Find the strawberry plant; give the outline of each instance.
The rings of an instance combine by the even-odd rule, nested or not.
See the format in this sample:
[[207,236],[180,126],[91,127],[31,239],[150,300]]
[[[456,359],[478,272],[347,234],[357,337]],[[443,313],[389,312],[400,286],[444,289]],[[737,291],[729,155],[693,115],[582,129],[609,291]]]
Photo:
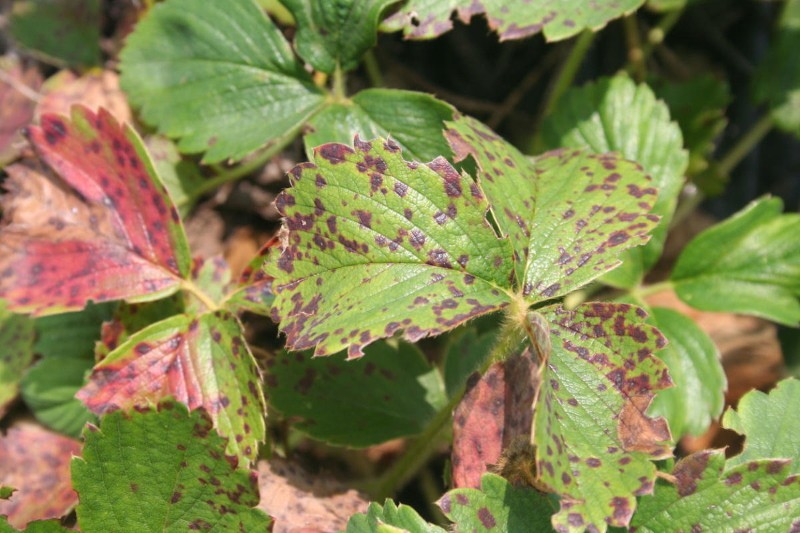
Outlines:
[[[681,242],[671,261],[669,241],[705,196],[722,193],[733,169],[774,128],[797,134],[797,66],[791,60],[798,1],[782,3],[772,45],[754,75],[754,101],[765,106],[763,118],[721,157],[714,150],[725,125],[729,88],[713,76],[678,84],[654,50],[666,50],[665,33],[713,2],[622,1],[539,3],[390,0],[286,0],[279,2],[172,0],[131,4],[17,0],[8,9],[10,51],[0,64],[0,163],[4,164],[0,267],[0,411],[6,431],[0,443],[0,529],[10,531],[391,531],[794,531],[800,528],[799,425],[790,414],[800,389],[791,377],[736,398],[724,397],[728,380],[717,345],[697,318],[699,311],[753,316],[780,325],[789,351],[800,319],[800,218],[774,196],[750,198],[733,214]],[[552,56],[487,116],[468,98],[383,86],[381,68],[406,72],[377,51],[415,47],[408,40],[441,41],[480,25],[499,41],[567,54],[561,63]],[[194,228],[211,206],[231,214],[244,198],[274,222],[244,258],[196,251],[217,238]],[[625,70],[574,84],[596,37],[621,33],[628,43]],[[519,132],[508,116],[525,92],[542,84],[541,106]],[[738,435],[742,449],[691,445],[715,423]],[[667,307],[655,297],[667,291],[680,303]]]

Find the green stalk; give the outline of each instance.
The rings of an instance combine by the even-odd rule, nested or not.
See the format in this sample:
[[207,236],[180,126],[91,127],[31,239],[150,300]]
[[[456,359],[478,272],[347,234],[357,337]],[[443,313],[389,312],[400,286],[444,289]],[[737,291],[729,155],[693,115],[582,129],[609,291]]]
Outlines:
[[346,89],[346,77],[341,67],[338,63],[333,73],[331,93],[334,101],[339,102],[343,102],[347,100]]
[[366,73],[371,83],[372,87],[380,87],[384,86],[384,81],[379,64],[373,50],[368,50],[364,56],[364,65]]
[[628,63],[629,61],[628,71],[632,72],[636,81],[641,82],[645,80],[646,76],[646,64],[636,16],[634,13],[623,18],[623,25],[628,51]]
[[719,172],[723,175],[729,174],[752,150],[774,126],[774,120],[770,114],[766,114],[750,128],[728,152],[719,160],[718,167]]

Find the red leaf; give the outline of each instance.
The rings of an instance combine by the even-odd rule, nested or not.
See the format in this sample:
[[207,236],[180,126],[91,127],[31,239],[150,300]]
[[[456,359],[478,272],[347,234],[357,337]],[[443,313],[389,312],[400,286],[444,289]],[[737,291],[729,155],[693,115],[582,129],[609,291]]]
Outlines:
[[[0,297],[8,299],[11,311],[42,314],[81,309],[89,300],[100,301],[123,299],[141,301],[163,296],[175,291],[190,269],[188,249],[179,216],[154,170],[141,142],[131,128],[120,126],[110,114],[102,109],[97,115],[85,108],[75,106],[71,122],[60,116],[44,115],[41,127],[30,127],[29,137],[40,155],[79,195],[60,190],[55,180],[29,165],[10,168],[12,194],[5,199],[4,209],[8,223],[0,232],[4,250],[0,258]],[[32,202],[49,200],[51,204],[34,207],[32,212],[19,207],[33,195]],[[51,196],[37,197],[44,190]]]

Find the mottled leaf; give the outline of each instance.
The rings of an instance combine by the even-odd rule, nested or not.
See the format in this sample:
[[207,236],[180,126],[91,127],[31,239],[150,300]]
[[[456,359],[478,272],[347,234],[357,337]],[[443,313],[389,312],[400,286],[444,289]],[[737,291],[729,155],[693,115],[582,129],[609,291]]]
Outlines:
[[759,316],[788,325],[797,325],[800,320],[800,242],[796,237],[800,232],[800,214],[781,214],[783,204],[779,198],[763,198],[753,202],[740,212],[701,233],[686,245],[678,259],[671,276],[676,293],[687,304],[701,310],[734,312]]
[[540,482],[561,496],[561,509],[551,520],[557,531],[582,531],[587,528],[605,532],[608,525],[624,527],[628,524],[636,506],[636,496],[652,493],[656,468],[652,460],[671,456],[670,433],[665,421],[648,417],[645,413],[656,391],[672,385],[665,364],[651,354],[664,345],[664,339],[655,328],[642,322],[646,315],[641,309],[626,304],[594,303],[582,305],[571,311],[558,306],[544,309],[541,316],[532,313],[530,325],[539,331],[549,328],[551,345],[534,413],[533,442],[536,446],[536,465]]
[[33,323],[29,318],[11,313],[5,310],[4,305],[0,301],[0,345],[2,349],[0,353],[0,419],[4,416],[9,406],[16,398],[19,391],[19,383],[27,367],[32,363],[34,354],[33,349],[35,332]]
[[310,121],[310,131],[304,135],[304,143],[310,159],[313,154],[313,147],[330,142],[350,143],[357,133],[363,138],[384,137],[389,136],[401,146],[406,157],[421,161],[429,161],[450,152],[442,133],[443,121],[452,119],[454,108],[428,94],[392,89],[366,89],[357,93],[353,98],[343,103],[330,103]]
[[800,403],[800,381],[791,378],[782,381],[768,394],[755,390],[748,393],[739,400],[736,410],[729,408],[722,419],[723,426],[745,436],[744,450],[727,461],[726,469],[757,459],[770,458],[782,458],[793,459],[788,472],[793,475],[800,473],[800,424],[795,409]]
[[283,0],[283,4],[290,10],[297,24],[297,32],[295,36],[295,47],[299,55],[317,70],[331,74],[337,67],[347,71],[356,67],[364,53],[376,44],[379,18],[385,7],[398,0]]
[[408,0],[397,12],[384,21],[382,29],[389,31],[403,30],[405,37],[415,39],[429,39],[437,37],[452,28],[451,16],[455,13],[462,22],[469,23],[472,16],[485,14],[490,28],[496,31],[501,40],[521,39],[542,32],[548,41],[561,40],[577,34],[584,29],[599,30],[611,20],[636,10],[645,0],[600,0],[588,3],[577,1],[541,2],[510,2],[506,0]]
[[12,36],[18,44],[49,61],[54,60],[58,63],[85,66],[94,65],[100,63],[100,35],[102,11],[100,0],[18,0],[13,3],[9,27]]
[[[366,513],[352,515],[347,525],[346,533],[446,533],[446,530],[440,527],[426,522],[412,507],[402,504],[398,506],[391,500],[387,499],[383,506],[373,502],[369,506]],[[386,526],[390,527],[381,529]]]
[[462,118],[450,124],[446,134],[458,161],[470,154],[480,165],[479,182],[489,199],[495,219],[503,234],[508,235],[515,251],[517,279],[523,279],[523,294],[533,301],[564,295],[619,265],[618,255],[626,249],[646,243],[649,231],[657,225],[658,217],[649,213],[658,193],[640,166],[611,154],[594,155],[578,150],[562,150],[549,152],[531,161],[475,119]]
[[0,296],[8,300],[10,309],[35,314],[49,314],[80,309],[89,301],[105,301],[118,299],[141,300],[157,298],[178,290],[181,277],[187,275],[190,264],[186,240],[178,214],[157,177],[136,133],[129,127],[121,127],[105,110],[96,115],[85,108],[74,107],[71,121],[53,115],[43,116],[41,127],[30,127],[30,138],[42,158],[74,189],[76,193],[65,192],[54,179],[30,165],[16,165],[8,169],[13,193],[3,201],[7,223],[1,232],[4,252],[0,257]]
[[43,79],[35,67],[24,68],[15,56],[1,56],[0,61],[0,73],[2,77],[0,84],[0,168],[17,158],[24,144],[24,139],[21,134],[21,129],[29,124],[34,115],[35,101]]
[[110,70],[92,69],[79,76],[70,70],[65,69],[58,72],[46,80],[42,87],[42,96],[38,103],[36,110],[37,117],[47,114],[69,115],[74,104],[82,105],[96,112],[103,108],[110,112],[119,123],[131,122],[133,118],[127,99],[120,88],[119,77],[116,72]]
[[267,359],[267,383],[270,405],[293,420],[293,427],[307,433],[315,438],[340,445],[357,446],[368,446],[399,437],[421,433],[447,401],[439,372],[428,364],[421,352],[412,345],[401,342],[397,348],[380,342],[365,348],[366,359],[347,361],[342,357],[312,358],[310,353],[289,353],[282,351]]
[[470,531],[478,533],[489,532],[494,533],[520,531],[528,531],[545,532],[550,531],[550,516],[555,510],[552,504],[545,495],[531,488],[516,488],[503,478],[494,474],[486,474],[482,477],[480,490],[471,488],[459,488],[450,491],[437,502],[448,518],[454,522],[454,531]]
[[76,395],[93,413],[102,414],[116,410],[150,405],[170,395],[193,409],[202,407],[208,412],[220,434],[229,439],[227,452],[250,462],[257,456],[258,443],[264,439],[264,400],[260,385],[259,371],[244,339],[238,319],[226,312],[218,311],[197,316],[184,314],[175,316],[154,324],[132,335],[96,366],[87,384]]
[[659,533],[666,531],[796,531],[800,525],[800,476],[789,476],[788,461],[774,460],[751,461],[724,471],[725,462],[724,451],[706,450],[686,457],[678,463],[673,471],[676,481],[675,485],[659,480],[653,497],[642,498],[630,531]]
[[60,435],[29,422],[13,425],[4,436],[0,437],[0,476],[0,483],[12,486],[17,489],[8,500],[0,500],[0,514],[7,515],[9,524],[20,529],[33,520],[62,517],[77,503],[77,497],[70,484],[70,461],[73,456],[80,456],[81,446],[78,441]]
[[114,312],[110,320],[102,325],[100,341],[95,345],[95,361],[100,361],[117,348],[134,333],[152,324],[184,312],[186,307],[185,298],[180,293],[155,301],[136,304],[121,303]]
[[277,458],[268,461],[258,461],[258,478],[261,500],[257,507],[271,516],[274,521],[271,533],[290,533],[300,531],[304,533],[324,533],[344,530],[349,517],[367,509],[367,503],[358,492],[345,486],[328,476],[319,474],[313,475],[291,462]]
[[277,237],[273,237],[265,244],[240,275],[238,284],[224,297],[223,306],[232,311],[242,309],[268,316],[274,302],[274,295],[272,291],[273,278],[265,273],[261,267],[266,257],[271,253],[275,251],[279,241]]
[[312,162],[298,165],[291,173],[292,187],[283,192],[275,202],[286,226],[282,239],[282,253],[269,267],[276,296],[273,316],[287,336],[287,346],[294,351],[316,346],[316,355],[331,354],[348,347],[350,357],[359,357],[365,345],[403,329],[405,338],[412,341],[451,329],[469,319],[507,306],[512,279],[511,253],[504,241],[498,240],[484,217],[489,204],[476,184],[440,158],[426,164],[404,161],[397,144],[379,139],[369,142],[356,139],[355,149],[337,143],[317,147]]
[[595,153],[618,152],[624,157],[640,164],[650,177],[659,194],[650,212],[661,217],[661,222],[652,232],[652,239],[645,247],[629,251],[622,255],[623,267],[606,274],[604,281],[613,285],[629,288],[640,283],[644,275],[661,255],[669,224],[683,183],[688,161],[680,128],[671,120],[669,110],[663,102],[657,100],[651,89],[646,84],[638,85],[625,75],[619,75],[567,91],[559,101],[558,106],[542,123],[542,138],[547,149],[564,147],[587,148]]
[[237,459],[225,456],[226,441],[214,432],[210,418],[200,410],[188,413],[184,406],[175,402],[163,402],[154,410],[135,411],[128,414],[117,412],[104,416],[99,428],[89,427],[84,434],[85,443],[82,459],[72,460],[73,483],[81,498],[77,510],[79,527],[86,533],[124,531],[132,533],[157,531],[170,532],[197,530],[242,531],[265,531],[269,525],[269,518],[259,510],[253,508],[259,500],[256,473],[237,468]]
[[655,416],[663,416],[668,422],[673,437],[677,440],[687,434],[698,436],[707,430],[710,423],[720,415],[724,406],[724,393],[727,387],[726,377],[720,361],[719,351],[714,343],[692,319],[681,313],[670,309],[655,307],[652,311],[652,322],[668,340],[667,346],[657,354],[666,364],[675,386],[658,393],[648,412]]
[[153,7],[128,38],[121,56],[122,85],[133,104],[140,108],[144,120],[158,127],[159,132],[180,140],[179,149],[186,152],[205,152],[204,162],[211,163],[229,159],[240,159],[257,148],[297,134],[304,123],[324,104],[323,92],[316,88],[278,29],[252,0],[230,0],[223,3],[198,0],[168,0]]

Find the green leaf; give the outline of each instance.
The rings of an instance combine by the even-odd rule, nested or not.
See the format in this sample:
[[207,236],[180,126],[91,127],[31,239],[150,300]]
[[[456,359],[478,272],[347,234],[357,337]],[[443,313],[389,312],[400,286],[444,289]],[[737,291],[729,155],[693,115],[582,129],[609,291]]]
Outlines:
[[735,456],[727,461],[726,469],[757,459],[772,458],[782,458],[793,459],[788,472],[793,475],[800,473],[800,421],[795,415],[795,410],[800,400],[800,381],[793,379],[784,379],[768,394],[755,390],[748,393],[739,400],[736,410],[729,408],[722,419],[722,425],[746,437],[744,448],[741,454]]
[[226,441],[214,432],[210,418],[201,411],[188,412],[184,406],[175,402],[163,402],[156,409],[129,413],[115,412],[104,417],[99,428],[90,427],[84,434],[85,443],[82,458],[73,458],[72,469],[73,483],[81,498],[77,510],[79,527],[86,533],[120,531],[133,533],[158,531],[169,532],[214,529],[222,531],[265,531],[271,520],[262,512],[253,508],[259,501],[256,473],[236,468],[237,461],[225,457]]
[[585,284],[619,265],[618,255],[626,249],[643,244],[649,239],[648,233],[657,223],[658,217],[648,214],[657,193],[639,166],[610,154],[594,155],[578,150],[561,150],[549,152],[530,161],[485,126],[471,118],[460,118],[449,125],[446,135],[458,161],[470,154],[480,165],[479,183],[489,200],[495,220],[503,234],[508,236],[515,253],[517,279],[523,279],[523,293],[531,302],[561,296]]
[[659,393],[654,400],[648,412],[655,416],[662,416],[668,420],[673,437],[677,440],[686,434],[699,435],[708,429],[709,424],[720,415],[724,406],[724,393],[728,384],[720,361],[717,347],[707,334],[700,329],[694,321],[682,313],[667,308],[653,308],[651,323],[656,326],[667,339],[669,344],[657,354],[666,364],[675,386]]
[[377,532],[384,533],[443,533],[447,531],[438,526],[425,522],[412,507],[402,504],[398,506],[388,498],[382,506],[377,503],[371,503],[366,513],[355,514],[350,519],[345,533],[373,533]]
[[678,259],[671,276],[676,293],[687,304],[695,308],[708,311],[721,311],[755,315],[788,325],[797,325],[800,320],[800,244],[796,236],[800,233],[800,214],[781,214],[783,204],[779,198],[763,198],[753,202],[732,217],[702,232],[685,247]]
[[291,11],[297,24],[297,32],[295,36],[295,47],[299,55],[317,70],[331,73],[338,67],[345,71],[351,70],[357,66],[363,54],[376,44],[379,18],[384,9],[398,0],[283,0],[283,4]]
[[618,75],[568,91],[559,101],[557,108],[545,120],[542,126],[542,138],[547,148],[573,147],[590,149],[593,153],[620,152],[623,157],[638,162],[652,178],[654,186],[658,189],[658,197],[651,212],[661,217],[661,222],[652,234],[652,240],[644,248],[628,252],[622,257],[626,267],[605,276],[604,281],[613,285],[628,288],[636,286],[646,272],[660,256],[669,224],[684,180],[683,176],[688,163],[680,128],[670,118],[669,111],[663,102],[658,101],[648,85],[638,85],[625,75]]
[[463,390],[469,376],[480,369],[482,365],[489,355],[495,343],[495,336],[491,333],[485,333],[481,335],[473,328],[469,328],[451,342],[445,355],[443,372],[447,396],[452,398]]
[[788,461],[771,460],[751,461],[724,471],[725,460],[723,451],[706,450],[692,455],[680,461],[672,472],[677,481],[675,485],[659,480],[653,497],[641,499],[631,530],[639,533],[673,531],[795,531],[800,525],[800,477],[789,476]]
[[5,310],[4,304],[0,301],[0,344],[3,348],[0,354],[0,419],[4,416],[8,407],[16,398],[19,391],[19,384],[25,370],[32,363],[34,353],[33,349],[35,332],[33,322],[28,317],[17,315]]
[[99,64],[101,59],[100,36],[102,9],[100,0],[19,0],[12,3],[9,29],[12,36],[18,44],[51,61],[85,67]]
[[353,98],[343,103],[331,103],[313,118],[309,124],[314,130],[304,136],[306,151],[312,157],[314,147],[328,142],[352,143],[356,134],[363,138],[385,137],[389,136],[399,144],[404,151],[404,155],[419,161],[428,161],[449,153],[449,147],[442,134],[443,121],[453,119],[453,107],[427,94],[393,89],[367,89],[357,93]]
[[484,217],[489,205],[477,185],[440,158],[426,164],[404,161],[395,142],[378,139],[370,142],[356,140],[355,149],[337,143],[317,147],[310,163],[299,165],[290,173],[292,186],[280,194],[275,203],[286,225],[280,257],[267,265],[276,297],[273,316],[287,336],[287,347],[296,351],[316,346],[316,355],[332,354],[347,347],[350,358],[360,356],[365,345],[403,329],[405,338],[412,342],[453,328],[472,318],[507,306],[512,279],[512,267],[507,243],[498,239]]
[[86,422],[96,419],[74,395],[85,383],[85,377],[92,367],[93,358],[70,358],[46,357],[29,370],[22,380],[21,385],[22,397],[37,419],[47,427],[66,435],[78,437]]
[[38,520],[30,522],[27,525],[24,530],[19,530],[8,525],[6,516],[0,516],[0,533],[15,533],[19,531],[26,533],[70,533],[72,530],[66,528],[61,525],[59,520]]
[[754,97],[757,102],[770,105],[772,117],[778,127],[800,137],[800,66],[796,59],[796,52],[800,47],[800,0],[787,0],[779,22],[777,35],[759,66],[754,78]]
[[95,344],[100,337],[101,331],[104,321],[109,320],[117,305],[116,301],[100,304],[90,304],[80,311],[42,317],[35,319],[37,337],[34,349],[37,353],[47,358],[80,358],[92,361],[94,352]]
[[447,402],[442,381],[438,371],[429,365],[420,351],[412,345],[401,342],[397,348],[385,343],[377,343],[365,348],[366,359],[347,361],[342,357],[312,358],[309,353],[303,354],[279,352],[267,361],[267,381],[270,405],[293,420],[293,426],[315,438],[336,444],[362,447],[380,443],[394,438],[421,433],[430,421]]
[[237,161],[260,146],[281,142],[296,135],[302,126],[323,104],[324,97],[297,60],[280,32],[252,0],[230,0],[223,3],[198,0],[168,0],[153,7],[128,38],[126,47],[121,54],[122,86],[133,104],[141,108],[142,118],[168,137],[180,138],[179,149],[186,152],[206,152],[203,161],[210,164],[230,158]]
[[488,532],[494,533],[524,531],[546,532],[551,530],[550,517],[554,511],[553,505],[544,494],[530,488],[515,488],[503,477],[493,474],[485,474],[481,480],[481,489],[461,488],[451,490],[437,502],[447,517],[454,522],[454,531],[469,531],[477,533]]
[[542,483],[561,496],[561,509],[552,519],[553,526],[560,531],[582,531],[593,527],[602,533],[608,525],[624,527],[630,520],[636,505],[636,496],[652,493],[656,470],[652,460],[671,456],[670,435],[665,420],[649,418],[645,413],[655,393],[671,385],[665,364],[651,353],[664,346],[664,339],[656,329],[642,322],[646,315],[641,309],[626,304],[594,303],[581,305],[571,312],[559,306],[543,309],[541,315],[530,313],[530,325],[544,339],[549,328],[550,344],[538,347],[547,359],[534,412],[533,443],[536,447],[536,469]]
[[556,3],[531,3],[502,0],[407,0],[401,9],[384,21],[382,28],[387,31],[403,30],[405,38],[428,39],[437,37],[453,28],[451,18],[455,11],[462,22],[468,23],[473,15],[486,14],[490,28],[497,32],[500,40],[520,39],[542,32],[548,41],[561,40],[577,34],[584,29],[599,30],[611,20],[633,11],[643,4],[644,0],[599,0],[588,5],[580,1],[560,1]]
[[145,143],[161,180],[181,215],[185,217],[189,212],[196,197],[196,192],[205,181],[196,164],[182,158],[174,142],[167,138],[159,135],[152,135],[145,138]]
[[208,412],[220,434],[229,439],[227,453],[250,462],[257,457],[258,443],[264,439],[264,402],[259,371],[244,339],[240,324],[236,317],[223,310],[198,316],[186,314],[178,315],[153,324],[134,334],[96,365],[87,384],[76,395],[93,413],[102,414],[115,410],[146,406],[170,396],[194,409],[202,407]]

